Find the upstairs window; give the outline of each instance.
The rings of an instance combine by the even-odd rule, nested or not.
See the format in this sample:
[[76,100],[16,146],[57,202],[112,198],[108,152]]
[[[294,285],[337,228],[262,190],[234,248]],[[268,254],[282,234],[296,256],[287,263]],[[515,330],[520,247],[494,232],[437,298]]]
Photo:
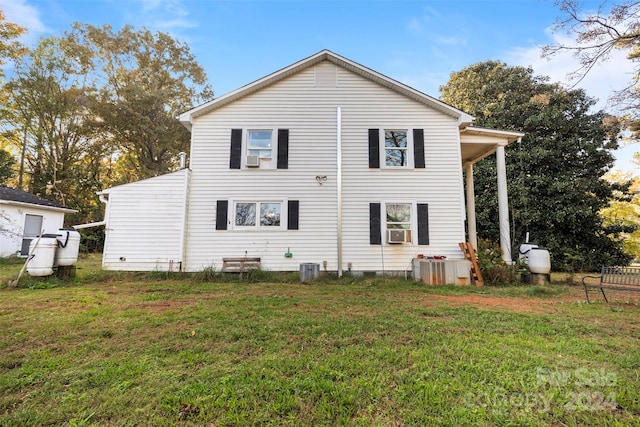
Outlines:
[[247,130],[247,156],[256,156],[267,161],[272,159],[273,140],[272,136],[273,134],[272,130]]
[[229,165],[230,169],[244,169],[248,168],[255,169],[288,169],[289,129],[242,129],[238,128],[231,130],[230,152]]
[[385,140],[385,165],[388,167],[409,167],[408,157],[409,153],[408,148],[407,130],[384,130]]
[[425,168],[425,146],[424,129],[419,128],[407,129],[390,129],[372,128],[368,130],[368,152],[369,168],[376,169],[380,168],[399,169],[421,169]]

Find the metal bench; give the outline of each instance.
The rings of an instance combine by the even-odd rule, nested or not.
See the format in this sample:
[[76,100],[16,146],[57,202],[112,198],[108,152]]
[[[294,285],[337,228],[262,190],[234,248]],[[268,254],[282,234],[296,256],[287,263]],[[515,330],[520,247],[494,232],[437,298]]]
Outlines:
[[[586,276],[582,278],[582,283],[584,287],[586,296],[587,303],[589,303],[588,288],[599,288],[601,291],[606,302],[608,303],[604,288],[619,290],[640,291],[640,268],[636,267],[603,267],[600,276]],[[599,279],[599,284],[588,283],[584,280],[588,278],[595,278]]]
[[240,258],[223,258],[222,272],[237,273],[243,273],[250,270],[260,269],[261,265],[261,257],[242,257]]

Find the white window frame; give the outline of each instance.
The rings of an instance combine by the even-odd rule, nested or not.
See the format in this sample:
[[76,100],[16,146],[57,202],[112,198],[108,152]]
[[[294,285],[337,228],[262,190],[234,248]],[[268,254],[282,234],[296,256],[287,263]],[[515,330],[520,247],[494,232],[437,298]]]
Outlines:
[[408,229],[410,233],[410,240],[404,243],[408,245],[417,245],[417,202],[412,200],[411,201],[405,200],[394,200],[392,201],[385,201],[381,203],[381,225],[382,229],[383,243],[391,245],[388,241],[387,237],[388,233],[388,230],[397,230],[397,228],[389,228],[387,220],[387,205],[410,205],[410,219],[408,223],[409,227]]
[[[231,220],[230,222],[232,230],[253,231],[281,231],[287,229],[288,219],[287,213],[288,211],[288,200],[286,199],[269,198],[261,199],[246,199],[230,199],[228,216]],[[280,225],[274,226],[260,225],[260,212],[262,204],[267,204],[270,203],[276,203],[280,205]],[[256,206],[256,225],[236,225],[236,205],[240,203],[255,204]]]
[[[265,127],[261,127],[257,126],[244,129],[243,144],[243,154],[242,163],[244,168],[253,169],[275,169],[277,165],[278,145],[278,132],[277,128]],[[247,158],[250,154],[250,150],[266,150],[268,149],[252,148],[249,147],[249,138],[251,132],[271,132],[271,157],[269,158],[260,157],[260,164],[258,168],[252,167],[247,167],[246,162]]]
[[[382,168],[393,169],[398,169],[402,170],[414,168],[414,158],[413,135],[413,128],[389,127],[384,127],[380,129],[380,164]],[[386,148],[386,132],[390,131],[401,132],[406,132],[406,136],[407,144],[406,149],[400,148]],[[386,154],[387,150],[406,150],[406,165],[397,166],[393,165],[387,165],[386,160]]]

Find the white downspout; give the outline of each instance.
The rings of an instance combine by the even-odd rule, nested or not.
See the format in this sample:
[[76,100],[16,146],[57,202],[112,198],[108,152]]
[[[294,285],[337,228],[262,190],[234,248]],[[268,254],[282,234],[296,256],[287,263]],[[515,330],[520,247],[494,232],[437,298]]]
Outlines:
[[337,107],[336,114],[336,124],[337,134],[336,138],[337,148],[336,146],[337,156],[336,160],[337,164],[337,260],[338,278],[342,277],[343,268],[342,253],[342,145],[341,134],[342,130],[341,117],[341,107]]
[[473,165],[472,163],[468,163],[465,167],[466,177],[466,201],[467,215],[468,237],[470,242],[475,250],[478,250],[477,239],[477,227],[475,205],[475,192],[474,188]]
[[500,242],[503,260],[508,264],[512,264],[510,236],[507,183],[505,153],[505,146],[501,144],[497,146],[496,155],[497,179],[498,195]]
[[183,208],[181,214],[181,232],[179,246],[179,253],[180,271],[186,271],[186,248],[187,226],[188,208],[189,194],[190,174],[190,170],[186,169],[186,156],[184,156],[184,160],[181,155],[181,167],[184,161],[185,168],[182,169],[185,171],[184,186],[184,191]]

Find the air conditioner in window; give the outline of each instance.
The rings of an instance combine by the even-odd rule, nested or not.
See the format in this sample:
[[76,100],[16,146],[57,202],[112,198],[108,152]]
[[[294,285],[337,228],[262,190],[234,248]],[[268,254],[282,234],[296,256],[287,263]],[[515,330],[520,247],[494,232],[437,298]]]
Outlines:
[[387,230],[387,242],[394,244],[404,243],[410,240],[410,230],[396,229]]
[[259,167],[260,165],[260,157],[255,155],[248,155],[246,158],[246,166],[249,167]]

